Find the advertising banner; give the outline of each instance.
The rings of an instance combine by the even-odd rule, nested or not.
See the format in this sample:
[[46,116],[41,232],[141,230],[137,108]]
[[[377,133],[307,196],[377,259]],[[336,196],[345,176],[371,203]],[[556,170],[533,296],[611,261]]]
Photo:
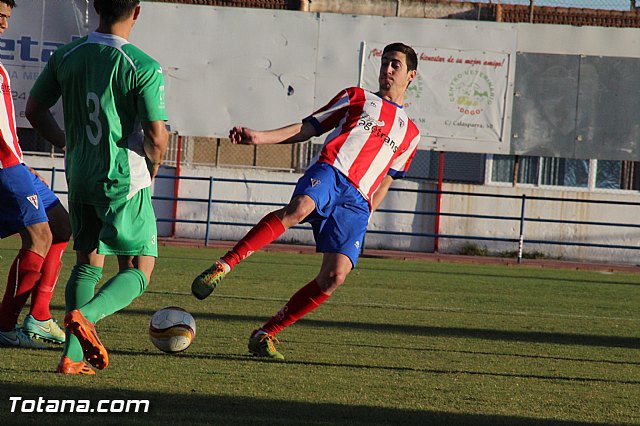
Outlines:
[[[14,102],[17,127],[31,127],[23,114],[30,89],[51,55],[58,47],[86,34],[97,26],[97,18],[91,2],[87,0],[21,0],[12,11],[8,29],[0,37],[0,60],[7,70],[11,81],[11,89]],[[52,110],[58,122],[62,125],[62,110],[59,104]]]
[[[416,124],[424,136],[438,138],[451,138],[492,142],[500,142],[503,138],[503,124],[505,117],[505,105],[508,83],[509,54],[500,52],[446,49],[414,46],[418,59],[417,75],[408,88],[404,106],[409,116]],[[378,90],[378,73],[384,44],[368,43],[363,44],[366,50],[363,87],[374,92]]]

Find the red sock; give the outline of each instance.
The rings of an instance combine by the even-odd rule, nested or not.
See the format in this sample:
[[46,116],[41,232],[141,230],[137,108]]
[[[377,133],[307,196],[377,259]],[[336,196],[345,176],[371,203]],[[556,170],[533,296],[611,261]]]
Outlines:
[[313,280],[295,293],[279,312],[266,323],[261,329],[269,334],[274,335],[286,327],[291,325],[304,316],[318,307],[329,298],[330,295],[322,291],[315,280]]
[[48,320],[51,316],[50,311],[50,303],[62,264],[61,259],[65,249],[68,245],[68,241],[52,244],[44,260],[41,271],[42,275],[40,279],[32,290],[30,314],[36,319],[40,321]]
[[41,270],[44,260],[44,258],[38,254],[29,250],[21,249],[19,252],[12,265],[9,273],[7,285],[0,309],[0,330],[8,331],[13,329],[17,323],[20,312],[24,306],[29,296],[31,291],[41,276]]
[[268,214],[257,224],[235,245],[233,249],[228,252],[221,258],[232,268],[242,260],[249,256],[254,252],[259,250],[266,245],[272,242],[285,232],[285,228],[281,220],[272,212]]

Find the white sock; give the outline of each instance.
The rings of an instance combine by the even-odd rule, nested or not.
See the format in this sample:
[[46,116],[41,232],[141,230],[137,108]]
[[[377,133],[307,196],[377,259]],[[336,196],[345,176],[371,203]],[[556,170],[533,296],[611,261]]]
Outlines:
[[225,273],[226,273],[230,272],[231,268],[228,264],[227,262],[222,259],[219,259],[218,262],[223,266]]

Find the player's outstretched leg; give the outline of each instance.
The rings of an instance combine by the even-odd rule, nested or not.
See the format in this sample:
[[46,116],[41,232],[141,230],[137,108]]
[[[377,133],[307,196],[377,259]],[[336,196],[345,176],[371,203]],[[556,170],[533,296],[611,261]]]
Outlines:
[[261,330],[254,330],[249,338],[248,345],[249,352],[255,356],[267,358],[278,361],[284,361],[284,356],[276,350],[274,342],[279,343],[276,337]]
[[65,317],[64,322],[65,327],[77,338],[83,350],[85,359],[93,366],[98,369],[103,369],[107,367],[109,361],[106,349],[100,340],[93,324],[83,316],[79,309],[70,311]]
[[276,350],[274,343],[280,343],[274,336],[285,328],[293,324],[299,319],[318,307],[330,297],[330,293],[325,293],[314,279],[295,293],[276,315],[275,315],[264,325],[258,330],[254,330],[249,339],[248,348],[250,353],[256,356],[264,357],[276,360],[284,360],[284,356]]
[[266,245],[272,242],[285,232],[286,229],[281,219],[272,211],[264,217],[225,255],[209,268],[202,272],[192,283],[192,292],[196,298],[202,300],[209,296],[224,277],[235,265]]
[[56,369],[56,373],[63,374],[75,374],[96,375],[95,371],[92,369],[83,361],[76,362],[71,360],[68,356],[63,356],[60,361]]
[[225,261],[220,259],[214,264],[196,277],[192,283],[191,289],[194,296],[202,301],[211,294],[218,284],[231,269],[229,265]]

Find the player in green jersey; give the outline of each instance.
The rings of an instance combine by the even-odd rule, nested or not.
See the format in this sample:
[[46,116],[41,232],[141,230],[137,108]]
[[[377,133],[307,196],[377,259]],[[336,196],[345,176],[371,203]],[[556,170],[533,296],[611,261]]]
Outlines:
[[[98,369],[107,368],[108,354],[97,334],[94,324],[101,319],[127,306],[146,289],[154,267],[157,252],[155,216],[151,202],[150,185],[158,170],[168,143],[164,97],[164,80],[161,66],[141,50],[128,42],[129,35],[140,13],[139,0],[94,0],[94,7],[100,18],[97,31],[57,49],[34,85],[27,103],[26,114],[33,127],[54,145],[65,149],[69,207],[77,261],[65,289],[67,340],[57,371],[66,374],[96,374],[82,359]],[[105,255],[118,255],[119,273],[110,279],[95,293],[95,288],[101,278]],[[49,110],[62,96],[65,130],[60,129]]]

